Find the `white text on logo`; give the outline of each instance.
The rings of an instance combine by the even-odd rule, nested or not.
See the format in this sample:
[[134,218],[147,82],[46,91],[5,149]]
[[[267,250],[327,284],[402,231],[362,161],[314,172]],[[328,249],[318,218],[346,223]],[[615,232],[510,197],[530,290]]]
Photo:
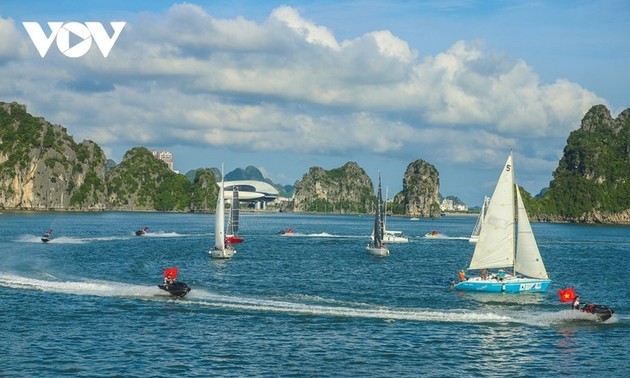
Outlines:
[[[110,38],[102,24],[98,22],[87,22],[83,23],[75,22],[47,22],[51,32],[48,37],[38,22],[24,22],[22,23],[42,58],[46,56],[54,40],[56,40],[59,51],[66,56],[72,58],[80,57],[86,54],[91,47],[93,39],[103,56],[107,57],[113,46],[127,22],[109,22],[114,32]],[[71,46],[70,41],[71,33],[82,40]]]

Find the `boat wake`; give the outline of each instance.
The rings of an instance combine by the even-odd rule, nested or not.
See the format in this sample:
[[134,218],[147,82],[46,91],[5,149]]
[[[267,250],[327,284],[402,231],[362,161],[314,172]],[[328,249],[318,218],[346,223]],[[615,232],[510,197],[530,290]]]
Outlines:
[[[295,301],[286,300],[240,297],[217,294],[202,288],[194,288],[184,300],[177,300],[178,304],[189,306],[199,306],[247,312],[261,312],[316,316],[353,318],[412,321],[422,322],[504,324],[515,323],[541,327],[557,326],[569,323],[574,324],[581,322],[597,323],[593,316],[579,311],[565,310],[550,312],[504,311],[500,315],[490,309],[480,310],[465,310],[461,309],[443,310],[420,308],[392,308],[365,303],[345,302],[313,296],[303,297],[295,295]],[[161,290],[155,285],[137,285],[121,282],[98,280],[72,281],[58,280],[47,274],[51,279],[30,278],[0,272],[0,286],[20,290],[34,290],[46,292],[76,295],[88,295],[102,297],[134,298],[142,300],[175,300],[168,294]],[[606,324],[619,322],[616,313]]]
[[[393,308],[362,303],[334,301],[316,296],[309,296],[305,298],[295,297],[295,301],[291,300],[265,299],[233,296],[217,294],[203,288],[194,288],[184,300],[176,300],[155,285],[140,285],[100,280],[71,281],[56,279],[48,274],[45,279],[31,278],[0,272],[0,286],[18,290],[28,290],[77,295],[129,298],[143,300],[175,301],[180,305],[206,307],[233,311],[278,313],[285,314],[332,317],[379,319],[386,321],[403,321],[455,323],[502,324],[517,323],[535,326],[553,326],[567,322],[584,321],[594,321],[588,314],[570,310],[555,312],[537,313],[512,311],[499,314],[490,310],[466,310],[462,309],[442,310],[419,308]],[[615,316],[605,323],[615,322]]]
[[320,233],[312,233],[308,234],[296,232],[292,232],[290,233],[286,233],[278,235],[282,237],[313,238],[366,238],[366,236],[352,235],[337,235],[324,232]]
[[421,239],[436,240],[469,240],[469,237],[453,237],[442,234],[437,235],[425,236],[420,237]]
[[[143,238],[173,238],[184,237],[189,236],[189,235],[177,233],[178,232],[168,232],[158,231],[156,232],[148,232],[142,235]],[[135,233],[133,233],[134,238],[135,237]]]

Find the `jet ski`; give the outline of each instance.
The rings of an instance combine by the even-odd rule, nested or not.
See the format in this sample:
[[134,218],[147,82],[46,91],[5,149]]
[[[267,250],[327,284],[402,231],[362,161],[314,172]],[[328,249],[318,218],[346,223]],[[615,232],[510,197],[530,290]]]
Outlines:
[[172,295],[179,298],[183,298],[191,289],[187,284],[183,282],[179,282],[175,281],[178,271],[178,267],[166,268],[163,273],[164,279],[164,284],[158,286],[159,288],[168,292]]
[[53,229],[49,229],[41,238],[41,241],[45,243],[49,242],[51,239],[51,235],[53,231]]
[[588,303],[579,308],[579,312],[580,311],[593,315],[597,320],[603,322],[611,318],[614,313],[614,310],[604,305],[590,304]]
[[187,293],[191,291],[191,289],[186,283],[182,282],[174,282],[170,284],[168,284],[158,285],[159,288],[168,292],[172,295],[176,297],[180,298],[184,297]]
[[144,228],[137,230],[135,233],[136,236],[141,236],[147,233],[149,228],[148,227],[144,227]]
[[279,235],[285,235],[292,234],[294,231],[292,229],[288,228],[289,229],[286,229],[279,231]]

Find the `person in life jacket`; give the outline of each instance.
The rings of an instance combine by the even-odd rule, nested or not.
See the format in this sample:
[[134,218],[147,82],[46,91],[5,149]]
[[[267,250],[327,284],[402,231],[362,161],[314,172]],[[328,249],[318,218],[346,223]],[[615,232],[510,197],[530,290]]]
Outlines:
[[458,274],[460,282],[463,281],[467,280],[466,276],[463,270],[460,270]]

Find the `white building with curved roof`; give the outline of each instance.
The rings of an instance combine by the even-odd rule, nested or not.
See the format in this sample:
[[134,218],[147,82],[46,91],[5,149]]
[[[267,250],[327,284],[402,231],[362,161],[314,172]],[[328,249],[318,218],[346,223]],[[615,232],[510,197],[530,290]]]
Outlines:
[[[225,199],[232,199],[232,192],[234,187],[238,188],[240,201],[249,202],[265,202],[263,203],[271,202],[277,199],[279,195],[278,190],[271,185],[265,182],[252,180],[238,180],[234,181],[228,181],[224,182]],[[218,186],[222,185],[219,181]]]

